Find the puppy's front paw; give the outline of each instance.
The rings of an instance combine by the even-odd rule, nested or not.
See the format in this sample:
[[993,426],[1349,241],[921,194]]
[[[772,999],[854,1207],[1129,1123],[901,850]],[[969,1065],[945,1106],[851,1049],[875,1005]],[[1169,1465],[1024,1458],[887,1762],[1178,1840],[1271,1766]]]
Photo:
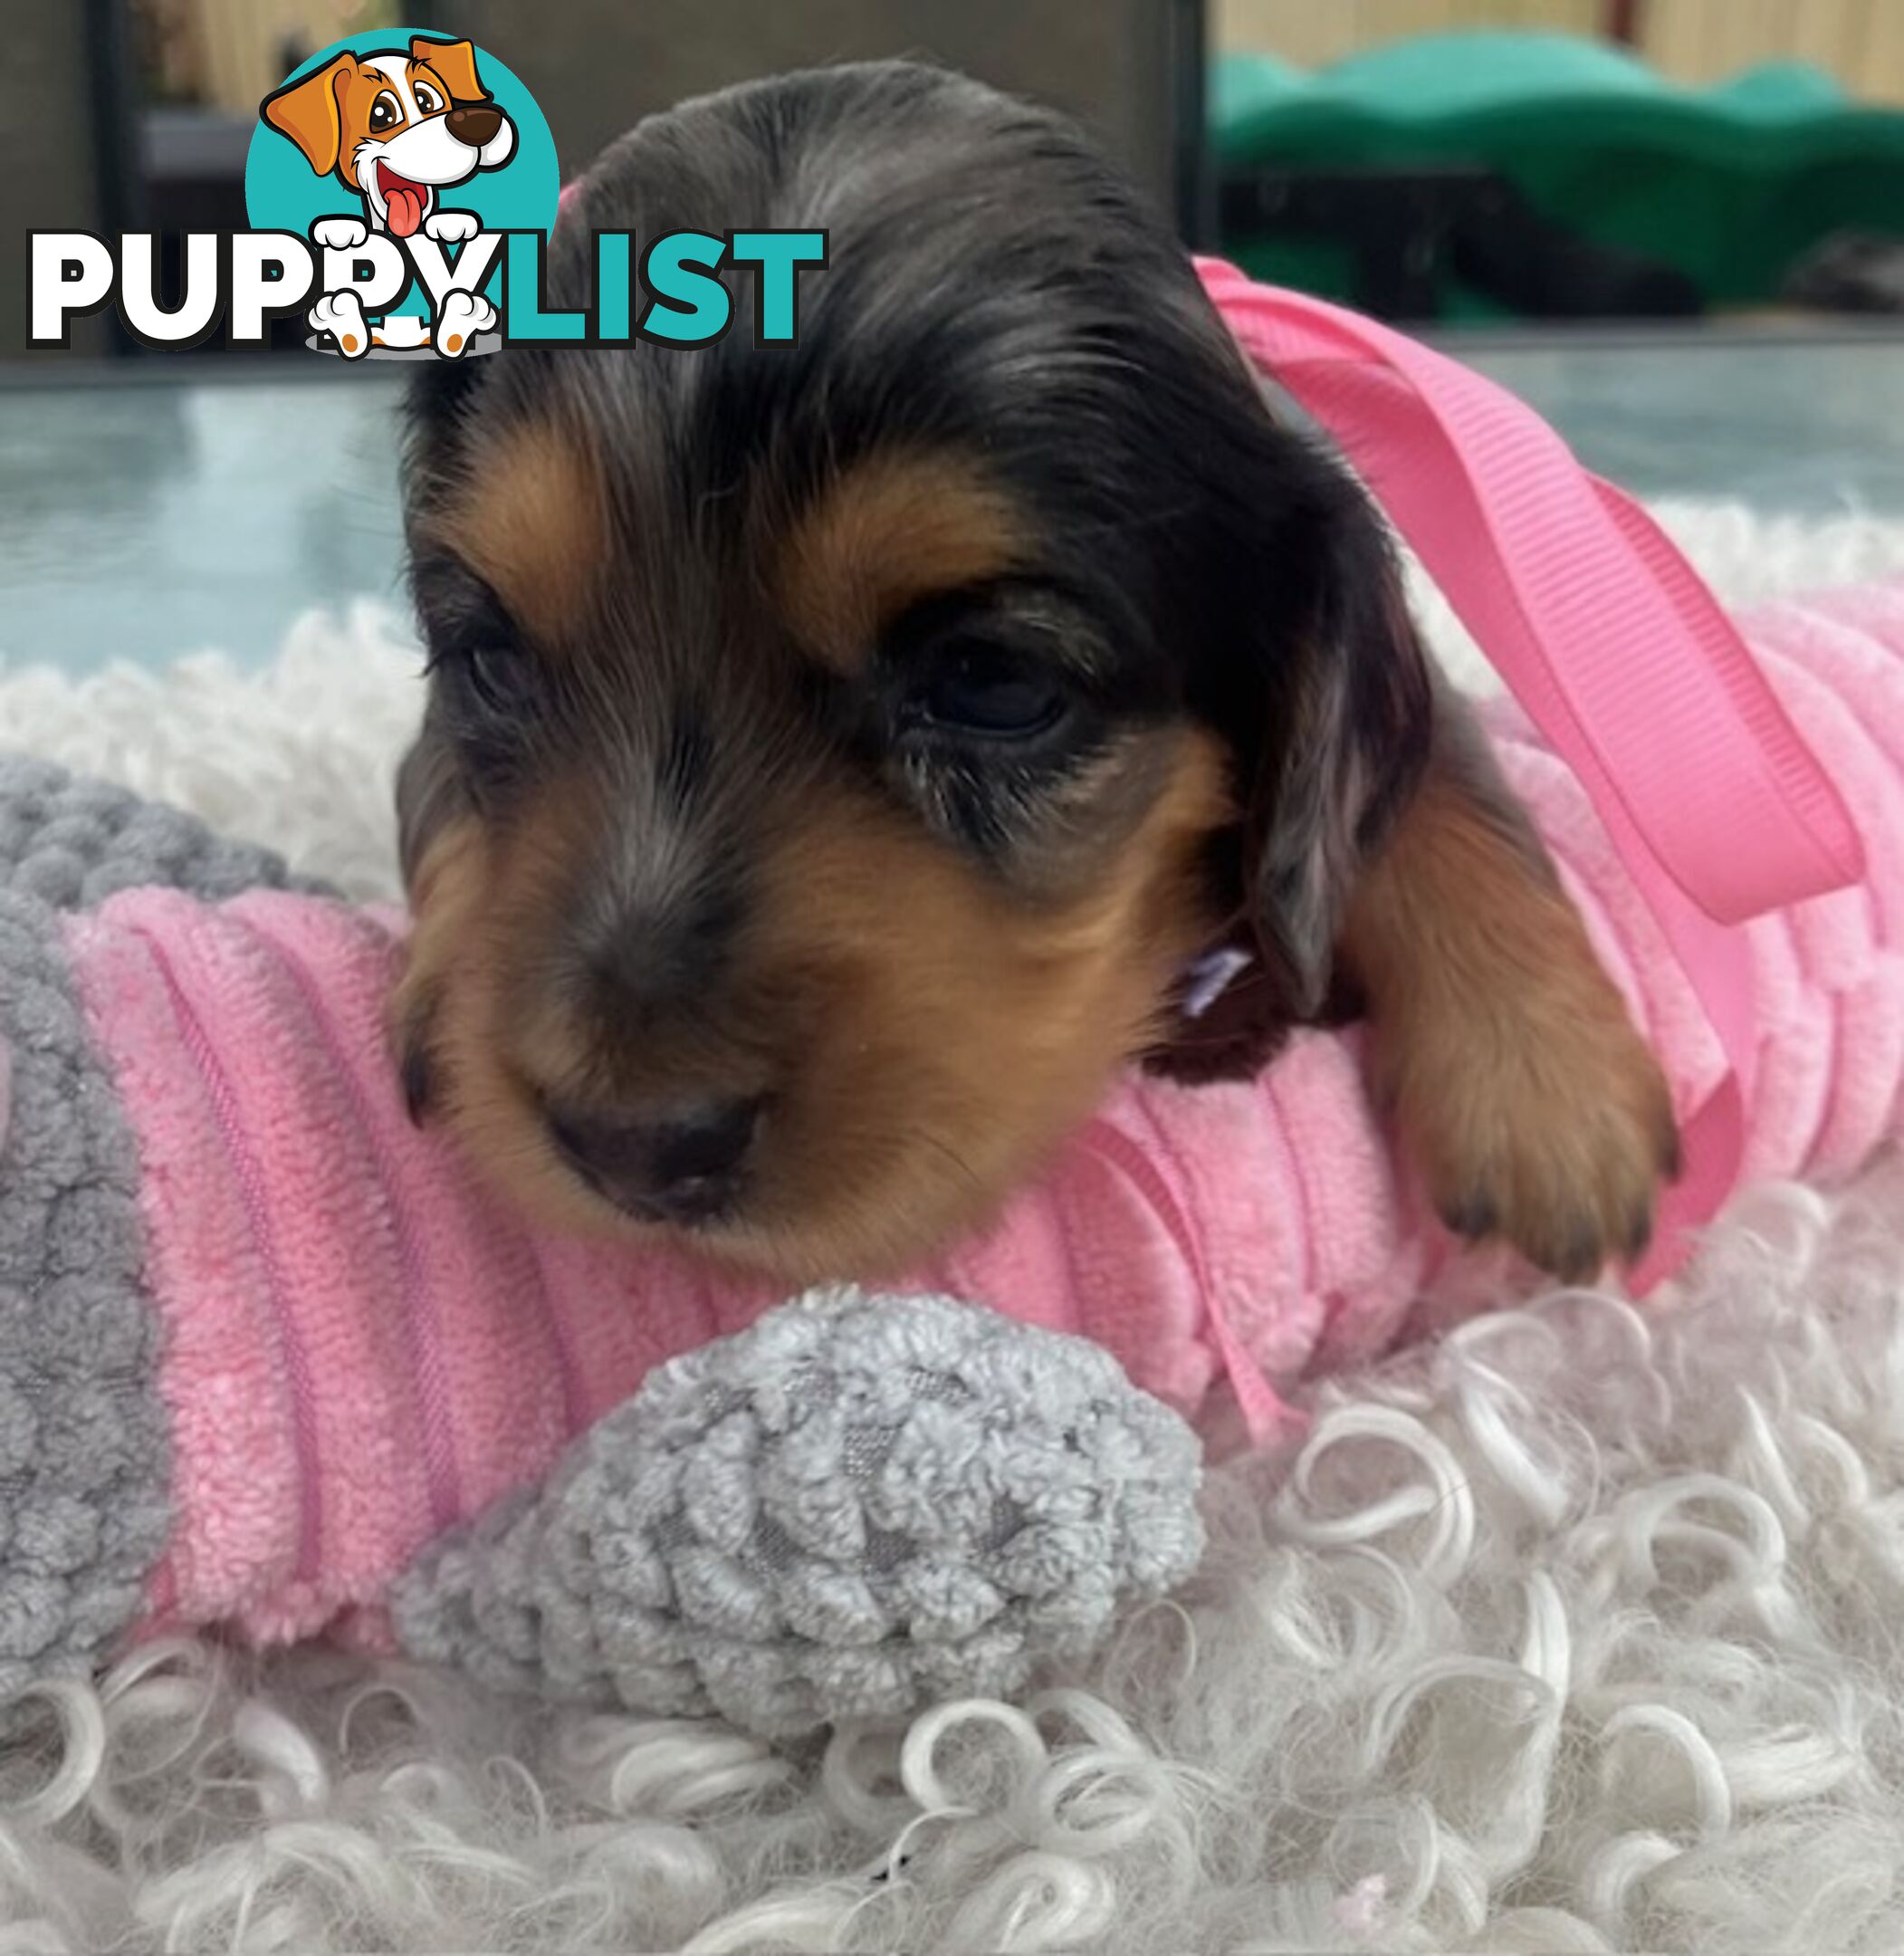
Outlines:
[[474,213],[454,210],[438,210],[425,220],[423,229],[426,237],[442,244],[463,243],[474,236],[480,228],[480,221]]
[[312,305],[306,316],[309,326],[320,335],[330,334],[341,354],[349,360],[360,358],[369,350],[370,335],[360,302],[355,292],[347,291],[324,296]]
[[321,248],[330,250],[352,250],[363,244],[368,237],[368,226],[359,218],[345,216],[332,216],[320,219],[313,225],[311,235],[314,242]]
[[493,304],[480,294],[454,291],[445,296],[438,310],[435,324],[435,342],[439,352],[450,358],[459,357],[468,347],[477,334],[493,329],[498,316]]
[[1378,1084],[1392,1098],[1405,1141],[1422,1168],[1438,1210],[1451,1229],[1470,1239],[1503,1238],[1538,1267],[1566,1281],[1586,1281],[1611,1261],[1637,1259],[1650,1241],[1658,1187],[1679,1172],[1679,1145],[1670,1090],[1657,1060],[1634,1029],[1620,994],[1583,941],[1577,947],[1554,947],[1554,963],[1537,972],[1509,973],[1497,992],[1450,1001],[1445,1010],[1410,1014],[1395,1038],[1376,1037]]

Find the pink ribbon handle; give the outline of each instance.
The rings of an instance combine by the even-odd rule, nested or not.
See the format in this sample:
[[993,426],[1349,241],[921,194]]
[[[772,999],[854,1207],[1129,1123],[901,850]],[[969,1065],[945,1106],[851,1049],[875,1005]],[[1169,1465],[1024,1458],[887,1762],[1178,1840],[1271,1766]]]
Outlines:
[[1663,1200],[1652,1249],[1631,1276],[1638,1290],[1670,1273],[1689,1248],[1686,1232],[1710,1220],[1737,1179],[1756,1045],[1750,951],[1737,925],[1752,916],[1856,881],[1862,873],[1862,847],[1847,810],[1717,603],[1652,520],[1622,491],[1582,468],[1558,435],[1502,388],[1406,336],[1325,302],[1257,283],[1220,260],[1197,261],[1207,291],[1243,350],[1329,432],[1555,752],[1574,769],[1683,969],[1725,1051],[1728,1070],[1712,1095],[1681,1121],[1685,1172]]

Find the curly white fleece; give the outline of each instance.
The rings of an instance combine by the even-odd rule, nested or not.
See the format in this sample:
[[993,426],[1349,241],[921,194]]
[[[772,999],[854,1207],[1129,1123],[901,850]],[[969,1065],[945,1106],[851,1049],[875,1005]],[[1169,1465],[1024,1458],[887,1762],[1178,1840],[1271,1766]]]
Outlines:
[[[40,1740],[0,1757],[0,1952],[75,1950],[812,1950],[1239,1951],[1302,1949],[1875,1952],[1904,1947],[1904,1165],[1886,1163],[1849,1195],[1762,1190],[1717,1230],[1690,1290],[1636,1312],[1613,1297],[1572,1292],[1329,1387],[1299,1460],[1231,1462],[1210,1480],[1211,1556],[1191,1590],[1134,1622],[1090,1671],[1029,1705],[942,1704],[902,1731],[843,1733],[824,1751],[780,1757],[718,1726],[557,1713],[487,1699],[452,1681],[311,1652],[260,1667],[198,1643],[152,1647],[94,1687],[48,1690]],[[376,613],[301,628],[277,665],[251,677],[206,661],[167,676],[0,677],[0,724],[10,741],[179,800],[371,895],[388,893],[387,772],[413,713],[409,652]],[[1727,596],[1904,565],[1899,531],[1862,519],[1817,530],[1684,509],[1667,515]]]

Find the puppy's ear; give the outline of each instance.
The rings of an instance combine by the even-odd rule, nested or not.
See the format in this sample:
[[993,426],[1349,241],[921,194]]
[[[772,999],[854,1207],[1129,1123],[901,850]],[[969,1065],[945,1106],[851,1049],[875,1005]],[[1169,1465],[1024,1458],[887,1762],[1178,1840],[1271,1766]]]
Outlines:
[[1256,962],[1202,1013],[1179,1016],[1148,1061],[1155,1069],[1182,1078],[1239,1077],[1259,1069],[1291,1023],[1339,1014],[1352,1003],[1334,968],[1336,940],[1350,891],[1421,777],[1431,731],[1430,671],[1407,612],[1394,556],[1372,503],[1346,473],[1274,419],[1260,397],[1223,402],[1220,430],[1199,445],[1197,589],[1182,608],[1192,635],[1182,655],[1191,707],[1229,746],[1238,824],[1214,839],[1210,860],[1215,906],[1229,918],[1224,943],[1253,952]]
[[261,119],[292,140],[300,149],[316,176],[327,176],[336,168],[341,150],[342,129],[339,98],[340,83],[356,69],[354,58],[347,54],[267,97],[260,106]]
[[468,40],[440,42],[416,36],[410,43],[411,60],[432,67],[445,84],[453,103],[472,103],[484,101],[490,99],[478,76],[474,47]]
[[[426,710],[422,730],[398,768],[396,793],[399,859],[407,899],[414,918],[427,919],[434,886],[449,874],[474,832],[466,820],[470,809],[450,746],[433,709]],[[439,996],[435,983],[413,964],[392,995],[389,1031],[402,1092],[411,1121],[423,1126],[435,1109],[439,1080],[432,1052]]]
[[1242,850],[1243,896],[1266,965],[1280,980],[1293,1017],[1313,1019],[1330,997],[1336,937],[1353,886],[1420,780],[1432,729],[1432,692],[1428,664],[1408,612],[1388,538],[1359,490],[1344,481],[1296,516],[1283,545],[1303,588],[1287,625],[1270,640],[1258,629],[1249,649],[1262,676],[1258,724],[1235,734],[1244,804]]

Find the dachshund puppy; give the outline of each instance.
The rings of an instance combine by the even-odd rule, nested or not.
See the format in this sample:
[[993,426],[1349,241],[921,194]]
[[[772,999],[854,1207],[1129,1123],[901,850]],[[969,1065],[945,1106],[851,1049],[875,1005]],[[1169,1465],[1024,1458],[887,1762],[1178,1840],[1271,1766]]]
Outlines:
[[[407,533],[433,677],[425,725],[399,783],[406,868],[416,923],[396,1028],[413,1107],[449,1122],[502,1191],[555,1220],[655,1230],[789,1282],[888,1272],[984,1218],[1134,1059],[1194,1080],[1258,1069],[1288,1025],[1348,1007],[1372,1015],[1378,1078],[1449,1221],[1573,1275],[1639,1248],[1675,1143],[1666,1088],[1545,860],[1454,701],[1437,689],[1405,611],[1383,531],[1355,484],[1276,419],[1166,226],[1067,122],[949,73],[900,64],[839,67],[733,90],[646,120],[598,161],[550,243],[550,303],[588,303],[593,229],[823,227],[831,264],[806,277],[798,348],[515,350],[421,377],[407,470]],[[1218,946],[1247,948],[1249,972],[1195,1017],[1185,975]]]

